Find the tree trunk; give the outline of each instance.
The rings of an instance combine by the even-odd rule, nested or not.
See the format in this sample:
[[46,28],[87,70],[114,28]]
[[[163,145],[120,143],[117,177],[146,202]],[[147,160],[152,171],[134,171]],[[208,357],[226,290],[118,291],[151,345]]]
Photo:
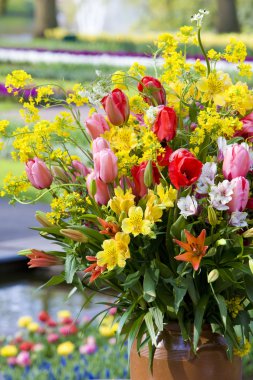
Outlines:
[[218,4],[217,32],[219,33],[223,33],[240,32],[240,28],[238,19],[237,14],[236,4],[236,0],[217,0]]
[[7,10],[7,0],[0,0],[0,15],[5,15]]
[[51,28],[57,27],[56,10],[56,0],[35,0],[35,19],[34,36],[37,37],[44,37],[44,33],[46,29]]

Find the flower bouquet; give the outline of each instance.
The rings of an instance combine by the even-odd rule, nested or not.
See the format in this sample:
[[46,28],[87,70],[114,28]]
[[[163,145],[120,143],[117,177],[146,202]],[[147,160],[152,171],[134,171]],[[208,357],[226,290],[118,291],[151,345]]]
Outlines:
[[[251,218],[253,205],[252,190],[253,92],[243,80],[252,74],[250,65],[244,62],[247,53],[245,45],[233,39],[222,53],[214,50],[205,51],[201,39],[202,20],[207,11],[202,10],[192,18],[197,26],[183,26],[175,36],[165,33],[158,37],[152,69],[134,63],[127,72],[118,71],[108,78],[98,73],[97,81],[87,88],[77,83],[69,94],[62,89],[64,100],[55,100],[52,86],[37,86],[35,95],[24,101],[21,94],[33,85],[31,76],[23,71],[15,71],[7,76],[6,85],[8,91],[19,97],[23,107],[21,111],[27,125],[13,132],[13,158],[24,162],[26,172],[20,177],[7,177],[1,195],[12,195],[12,200],[27,203],[38,200],[46,194],[52,194],[51,211],[46,214],[39,212],[35,215],[41,226],[38,230],[43,237],[56,243],[60,248],[45,252],[34,249],[21,252],[29,258],[29,267],[40,267],[63,264],[65,271],[49,280],[49,284],[54,285],[65,281],[81,291],[88,287],[102,292],[109,288],[115,290],[115,301],[107,305],[107,312],[113,307],[117,307],[118,333],[127,337],[129,351],[134,341],[138,352],[148,344],[151,362],[158,343],[157,337],[169,322],[178,323],[184,342],[190,342],[192,352],[196,354],[203,326],[208,325],[212,330],[225,338],[229,358],[248,352],[253,294],[252,223]],[[53,121],[40,120],[39,107],[64,106]],[[197,44],[205,59],[205,64],[198,59],[191,63],[187,59],[187,46]],[[218,69],[220,59],[237,65],[233,77]],[[30,202],[25,196],[30,184],[39,191]],[[0,130],[5,137],[11,134],[7,121],[1,121]],[[90,108],[87,120],[81,119],[79,108],[85,105]]]

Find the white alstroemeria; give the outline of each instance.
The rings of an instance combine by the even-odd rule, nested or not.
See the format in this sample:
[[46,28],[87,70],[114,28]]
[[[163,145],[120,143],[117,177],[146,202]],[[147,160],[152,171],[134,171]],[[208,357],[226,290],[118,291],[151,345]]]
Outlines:
[[197,185],[196,192],[200,194],[207,194],[210,188],[210,186],[214,184],[214,179],[217,173],[217,164],[213,162],[208,162],[203,165],[202,170],[201,176],[199,178],[196,185]]
[[210,203],[215,209],[220,210],[220,211],[230,209],[227,205],[232,198],[233,190],[233,184],[231,184],[228,180],[224,180],[223,182],[218,183],[218,185],[212,185],[209,194],[210,199]]
[[236,227],[247,227],[248,225],[247,221],[246,220],[248,214],[246,212],[234,211],[236,212],[232,212],[231,217],[229,221],[229,224]]
[[147,123],[151,125],[153,125],[157,117],[159,110],[159,108],[158,107],[150,106],[146,112],[145,116],[146,116]]
[[218,155],[217,159],[219,163],[220,162],[223,161],[224,157],[227,147],[227,143],[225,138],[223,137],[218,137],[217,141],[218,149]]
[[186,197],[182,197],[178,200],[177,205],[180,210],[180,214],[184,216],[184,218],[186,218],[191,215],[196,215],[198,208],[198,204],[196,198],[193,196],[187,195]]

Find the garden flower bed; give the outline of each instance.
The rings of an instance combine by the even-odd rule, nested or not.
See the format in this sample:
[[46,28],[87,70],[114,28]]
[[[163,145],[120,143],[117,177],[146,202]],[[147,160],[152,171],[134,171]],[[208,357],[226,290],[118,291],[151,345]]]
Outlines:
[[0,346],[0,358],[1,374],[5,380],[29,379],[46,380],[50,379],[75,380],[98,379],[107,379],[116,378],[125,379],[129,378],[127,367],[127,351],[126,346],[122,344],[121,340],[116,341],[115,333],[117,328],[117,323],[114,322],[113,309],[102,321],[100,325],[92,326],[88,324],[90,318],[84,318],[80,321],[75,320],[67,310],[63,310],[58,313],[57,320],[53,319],[47,312],[43,311],[39,313],[38,320],[34,321],[30,316],[23,316],[18,320],[19,329],[18,333],[13,337],[6,337],[1,339]]

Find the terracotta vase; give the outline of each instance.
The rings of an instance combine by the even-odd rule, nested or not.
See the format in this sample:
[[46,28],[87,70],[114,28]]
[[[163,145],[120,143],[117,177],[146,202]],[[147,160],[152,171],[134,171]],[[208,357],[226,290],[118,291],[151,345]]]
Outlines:
[[228,360],[226,353],[226,345],[223,337],[213,333],[209,327],[204,328],[201,335],[196,357],[192,352],[189,344],[184,342],[178,325],[167,325],[158,338],[158,347],[155,352],[152,375],[149,369],[148,352],[148,347],[143,348],[139,357],[136,348],[136,343],[133,345],[130,356],[130,376],[131,380],[242,380],[242,366],[240,357],[234,357],[232,362]]

